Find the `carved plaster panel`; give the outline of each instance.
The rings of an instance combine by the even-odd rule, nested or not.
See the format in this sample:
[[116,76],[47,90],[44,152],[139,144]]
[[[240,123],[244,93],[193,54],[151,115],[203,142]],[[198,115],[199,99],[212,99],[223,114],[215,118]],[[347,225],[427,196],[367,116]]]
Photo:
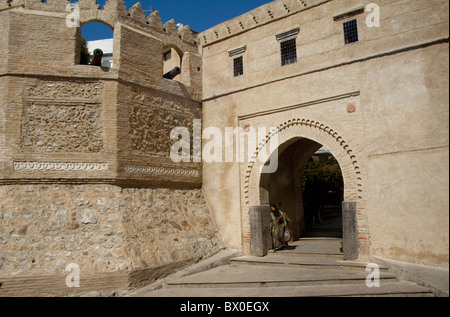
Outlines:
[[69,99],[96,100],[100,100],[104,86],[102,82],[60,81],[46,81],[38,80],[34,85],[30,85],[25,88],[25,94],[23,94],[31,99],[39,98],[65,100]]
[[135,91],[132,98],[133,102],[129,111],[129,118],[130,128],[129,135],[133,149],[142,154],[165,158],[170,158],[170,147],[175,142],[169,138],[172,130],[177,127],[183,127],[187,128],[192,132],[194,119],[201,118],[200,106],[198,102],[183,99],[170,96],[156,96],[148,92],[139,92]]
[[69,152],[82,153],[98,153],[103,152],[103,143],[101,113],[101,99],[104,86],[103,82],[93,82],[66,80],[58,81],[34,80],[25,86],[23,94],[23,110],[22,115],[19,147],[22,152],[53,153]]
[[128,165],[124,167],[124,171],[129,174],[136,174],[155,175],[178,176],[191,177],[198,178],[200,175],[198,170],[192,169],[171,168],[167,167],[151,166],[146,166]]
[[62,162],[14,162],[13,167],[15,171],[108,171],[108,163],[84,163]]
[[101,106],[97,103],[56,103],[41,101],[26,101],[23,110],[21,129],[20,149],[24,151],[41,152],[71,152],[98,153],[103,151],[102,125],[101,122]]

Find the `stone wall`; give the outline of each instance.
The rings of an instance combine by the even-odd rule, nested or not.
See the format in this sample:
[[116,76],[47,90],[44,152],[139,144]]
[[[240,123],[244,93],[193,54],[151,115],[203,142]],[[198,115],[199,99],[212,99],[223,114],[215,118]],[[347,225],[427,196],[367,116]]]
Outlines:
[[[47,277],[47,282],[59,278],[60,286],[57,293],[61,294],[114,288],[119,289],[134,285],[141,285],[168,274],[179,268],[213,255],[223,248],[201,189],[187,190],[122,188],[110,185],[13,185],[0,187],[0,280],[2,284],[0,295],[8,295],[17,291],[17,283],[6,283],[13,277],[19,278],[28,277],[30,283],[27,287],[32,289],[38,278]],[[97,275],[97,284],[91,289],[87,280],[78,291],[65,287],[66,265],[74,263],[80,267],[80,275],[83,280],[87,276]],[[125,279],[120,284],[108,285],[108,274],[113,272]]]
[[[175,164],[170,157],[170,149],[174,142],[170,138],[171,130],[176,127],[191,127],[194,119],[201,119],[201,61],[193,33],[186,27],[179,31],[173,21],[162,24],[157,12],[153,13],[146,22],[144,13],[138,4],[126,13],[123,0],[109,0],[101,11],[92,0],[80,1],[80,22],[101,21],[114,29],[114,68],[108,69],[78,64],[77,59],[81,33],[80,28],[70,28],[65,25],[67,13],[63,1],[43,2],[31,0],[25,1],[6,2],[7,7],[0,7],[2,31],[6,36],[0,39],[0,48],[5,55],[0,75],[0,183],[54,182],[81,183],[94,180],[98,183],[112,183],[130,186],[151,186],[201,188],[201,163]],[[162,78],[163,48],[167,46],[176,47],[182,56],[182,67],[181,83]],[[47,53],[48,48],[53,50],[53,55]]]
[[[147,19],[139,3],[127,10],[123,0],[108,0],[101,10],[94,0],[79,0],[80,25],[95,21],[104,23],[113,29],[114,67],[109,69],[79,64],[81,28],[67,25],[67,0],[6,0],[0,3],[0,51],[4,57],[0,62],[0,295],[66,295],[91,291],[111,292],[151,282],[187,265],[214,254],[223,247],[202,191],[202,165],[197,162],[177,164],[170,157],[170,148],[175,142],[169,136],[174,127],[192,128],[193,119],[201,119],[202,62],[194,33],[186,26],[179,30],[173,20],[163,24],[156,10]],[[163,47],[175,47],[180,55],[182,72],[179,83],[163,78]],[[72,263],[80,267],[81,289],[69,289],[65,283],[67,265]]]
[[[448,160],[448,58],[449,24],[448,1],[393,0],[376,2],[380,11],[380,27],[370,27],[366,22],[370,12],[365,10],[371,2],[354,0],[342,1],[291,1],[279,0],[270,3],[200,33],[203,62],[203,126],[219,128],[222,132],[227,128],[278,128],[279,157],[282,164],[283,147],[301,139],[311,140],[327,147],[337,159],[344,175],[344,197],[347,202],[357,202],[358,235],[361,258],[367,258],[371,255],[422,264],[448,267],[448,208],[448,166],[443,166]],[[261,162],[248,162],[205,164],[203,170],[203,188],[207,197],[214,197],[219,190],[222,198],[211,207],[220,231],[227,245],[243,248],[244,253],[249,251],[249,207],[265,205],[271,196],[269,177],[260,173]],[[296,37],[297,62],[282,67],[279,37],[283,35]],[[358,42],[345,45],[343,23],[356,19],[358,27]],[[233,58],[243,56],[244,75],[233,77]],[[258,143],[261,154],[267,149],[271,136],[268,132]],[[290,209],[294,197],[288,194],[277,202]],[[287,176],[276,180],[292,186]]]
[[[214,253],[226,246],[248,251],[249,207],[265,202],[268,183],[253,163],[175,163],[169,158],[170,130],[178,126],[192,129],[193,119],[202,119],[203,128],[277,127],[285,146],[300,138],[312,140],[328,147],[337,158],[344,174],[346,200],[357,201],[360,254],[390,257],[403,261],[448,266],[448,167],[441,164],[448,161],[448,0],[380,1],[381,28],[364,28],[367,13],[358,12],[359,43],[344,45],[342,30],[343,20],[336,21],[334,17],[371,1],[332,1],[326,0],[274,1],[197,35],[186,26],[179,31],[173,19],[163,24],[157,10],[147,18],[139,3],[127,11],[123,0],[110,0],[100,9],[95,0],[79,0],[81,24],[99,20],[114,29],[114,67],[109,70],[78,64],[81,29],[65,27],[68,0],[2,0],[0,4],[0,56],[0,102],[0,295],[64,295],[93,290],[111,291],[149,282]],[[298,62],[281,68],[277,34],[297,30]],[[163,54],[166,47],[176,48],[182,60],[180,82],[163,79]],[[67,289],[65,266],[77,263],[81,270],[81,289]],[[244,76],[233,77],[231,51],[243,48]],[[405,174],[399,166],[414,166],[414,177]]]

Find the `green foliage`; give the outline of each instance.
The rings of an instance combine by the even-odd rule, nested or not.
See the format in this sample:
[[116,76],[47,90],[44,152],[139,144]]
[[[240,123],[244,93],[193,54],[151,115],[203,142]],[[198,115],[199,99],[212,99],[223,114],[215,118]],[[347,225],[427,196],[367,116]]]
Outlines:
[[334,157],[324,162],[315,162],[311,160],[304,169],[302,176],[302,193],[307,200],[319,200],[323,206],[323,204],[340,204],[343,181],[342,173],[339,167],[337,160]]
[[90,59],[90,58],[87,46],[87,41],[82,36],[81,41],[81,46],[80,63],[82,65],[89,65]]

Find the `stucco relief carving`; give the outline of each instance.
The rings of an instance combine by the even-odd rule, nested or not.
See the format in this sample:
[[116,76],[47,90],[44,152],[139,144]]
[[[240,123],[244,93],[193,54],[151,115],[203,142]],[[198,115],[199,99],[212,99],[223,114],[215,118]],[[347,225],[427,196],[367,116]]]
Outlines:
[[133,103],[129,111],[129,117],[130,129],[129,134],[133,149],[138,151],[140,154],[144,154],[159,157],[169,158],[171,145],[175,142],[170,139],[171,131],[176,127],[186,127],[192,132],[194,118],[201,118],[200,107],[199,103],[171,97],[167,96],[155,96],[149,93],[143,92],[135,92],[133,95]]
[[24,96],[20,140],[20,147],[21,151],[44,152],[65,152],[88,153],[98,153],[103,151],[103,144],[101,114],[101,97],[104,86],[102,82],[60,81],[51,81],[37,80],[24,88]]
[[14,162],[13,167],[15,171],[108,171],[108,163],[85,163],[63,162]]
[[78,98],[87,100],[100,99],[103,91],[103,82],[93,82],[61,81],[37,81],[35,85],[28,86],[25,90],[25,95],[30,97],[58,99],[57,100]]
[[97,153],[102,152],[103,146],[101,116],[101,109],[99,104],[59,103],[27,101],[24,106],[22,119],[20,148],[25,151],[42,152],[78,152]]
[[161,175],[172,176],[176,176],[195,177],[195,178],[199,177],[199,171],[194,169],[189,169],[173,168],[153,166],[146,166],[128,165],[123,168],[126,173],[133,174],[137,173],[138,174]]

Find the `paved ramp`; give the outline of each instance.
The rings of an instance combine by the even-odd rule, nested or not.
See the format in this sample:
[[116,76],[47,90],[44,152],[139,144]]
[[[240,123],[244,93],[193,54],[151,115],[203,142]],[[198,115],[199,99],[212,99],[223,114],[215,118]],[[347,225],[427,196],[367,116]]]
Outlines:
[[169,278],[162,283],[160,289],[138,292],[134,296],[151,297],[318,297],[359,296],[412,296],[429,297],[434,295],[431,290],[413,283],[404,281],[398,281],[396,272],[389,271],[388,267],[379,266],[380,274],[380,287],[368,287],[365,282],[369,273],[365,270],[368,263],[344,261],[340,250],[340,239],[327,238],[327,239],[314,238],[301,240],[291,244],[288,250],[272,253],[265,257],[242,256],[231,259],[230,263],[201,272],[182,277]]

